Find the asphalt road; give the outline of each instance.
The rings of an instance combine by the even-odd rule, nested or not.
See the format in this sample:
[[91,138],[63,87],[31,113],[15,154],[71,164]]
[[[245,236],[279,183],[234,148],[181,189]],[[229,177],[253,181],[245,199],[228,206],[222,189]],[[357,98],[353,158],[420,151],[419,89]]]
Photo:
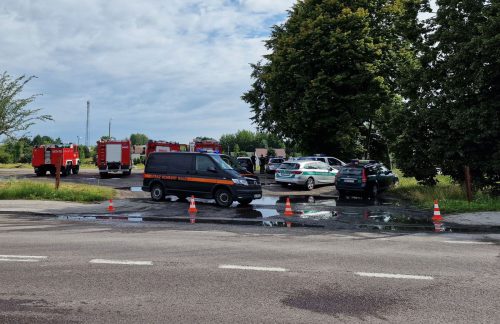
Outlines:
[[272,228],[175,223],[149,224],[73,222],[16,216],[3,214],[0,218],[0,323],[132,322],[151,323],[179,322],[268,323],[340,322],[443,323],[499,323],[500,260],[499,235],[363,233],[348,231],[329,232],[303,228]]

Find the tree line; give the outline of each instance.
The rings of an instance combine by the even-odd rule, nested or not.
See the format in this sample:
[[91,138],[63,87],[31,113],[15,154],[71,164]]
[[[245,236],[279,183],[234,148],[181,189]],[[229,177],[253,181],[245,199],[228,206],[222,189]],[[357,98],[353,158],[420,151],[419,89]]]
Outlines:
[[415,176],[421,184],[436,184],[436,166],[459,182],[464,180],[464,167],[469,167],[475,184],[479,187],[496,186],[500,180],[500,4],[499,0],[484,1],[436,0],[437,11],[433,13],[428,0],[355,0],[345,1],[323,0],[305,0],[296,3],[289,12],[287,20],[282,24],[274,26],[270,38],[265,42],[268,52],[261,61],[252,65],[253,85],[241,98],[250,105],[254,121],[260,128],[296,145],[305,153],[328,153],[343,159],[363,157],[392,159],[406,176]]

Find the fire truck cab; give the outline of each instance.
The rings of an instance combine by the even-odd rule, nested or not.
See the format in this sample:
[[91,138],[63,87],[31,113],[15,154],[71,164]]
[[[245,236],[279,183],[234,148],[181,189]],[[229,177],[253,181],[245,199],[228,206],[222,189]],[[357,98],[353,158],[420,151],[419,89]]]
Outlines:
[[115,140],[97,141],[97,159],[96,163],[101,177],[103,178],[107,177],[111,173],[121,173],[126,176],[130,175],[133,167],[131,152],[132,143],[128,140],[119,141]]
[[196,138],[189,144],[190,148],[190,152],[196,152],[217,153],[222,153],[222,147],[218,141],[214,140],[203,140],[199,138]]
[[80,160],[78,146],[74,144],[61,145],[57,144],[51,144],[47,145],[42,145],[34,147],[32,151],[32,165],[37,176],[45,176],[48,170],[52,176],[56,174],[56,167],[59,163],[62,177],[72,174],[78,174],[80,166]]
[[176,142],[163,141],[159,141],[149,140],[147,144],[146,153],[146,159],[151,153],[156,152],[182,152],[187,151],[187,145],[183,144],[180,144]]

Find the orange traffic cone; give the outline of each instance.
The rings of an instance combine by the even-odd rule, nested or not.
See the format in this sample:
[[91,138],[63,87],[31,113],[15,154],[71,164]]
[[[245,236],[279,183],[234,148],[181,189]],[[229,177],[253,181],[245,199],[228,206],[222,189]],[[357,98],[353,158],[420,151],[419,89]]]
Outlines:
[[294,214],[291,207],[290,199],[288,197],[286,201],[286,202],[284,215],[287,216],[292,216]]
[[438,200],[434,200],[434,213],[432,218],[433,222],[442,222],[443,219],[440,213],[440,209],[438,204]]
[[195,205],[195,201],[194,196],[194,195],[191,196],[190,205],[190,206],[188,210],[189,213],[197,213],[197,209]]
[[113,200],[111,199],[109,199],[109,203],[108,208],[107,207],[108,212],[114,212],[115,210],[113,204]]

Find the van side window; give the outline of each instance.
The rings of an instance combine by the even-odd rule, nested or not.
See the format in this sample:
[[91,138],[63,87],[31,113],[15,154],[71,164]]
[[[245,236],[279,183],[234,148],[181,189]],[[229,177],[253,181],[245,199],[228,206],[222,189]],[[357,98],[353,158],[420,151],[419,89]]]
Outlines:
[[187,154],[170,154],[164,156],[168,156],[168,167],[169,165],[168,172],[171,173],[186,173],[186,172],[191,170],[192,166],[192,156]]
[[208,156],[198,155],[196,157],[196,171],[202,172],[206,172],[209,168],[216,168],[215,164]]
[[147,166],[145,171],[148,173],[163,173],[167,172],[167,162],[168,157],[164,155],[150,155],[147,161]]

